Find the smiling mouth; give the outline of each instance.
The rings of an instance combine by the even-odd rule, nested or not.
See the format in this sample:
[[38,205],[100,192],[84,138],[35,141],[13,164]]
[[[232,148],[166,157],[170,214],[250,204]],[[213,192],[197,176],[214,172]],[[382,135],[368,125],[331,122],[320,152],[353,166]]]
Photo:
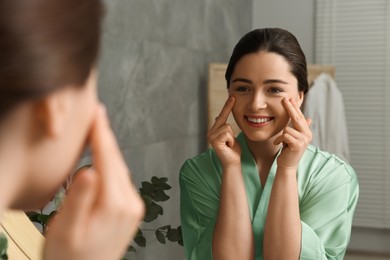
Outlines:
[[253,117],[245,116],[246,120],[253,124],[264,124],[269,122],[274,119],[272,118],[274,117]]

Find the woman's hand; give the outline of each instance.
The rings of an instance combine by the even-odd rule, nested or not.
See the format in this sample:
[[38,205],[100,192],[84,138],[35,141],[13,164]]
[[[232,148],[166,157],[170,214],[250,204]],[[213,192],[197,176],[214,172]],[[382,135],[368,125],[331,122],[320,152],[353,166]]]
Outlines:
[[231,166],[237,166],[241,164],[241,149],[239,144],[236,139],[231,126],[227,122],[228,117],[231,112],[234,105],[235,99],[232,95],[227,100],[218,117],[216,117],[214,125],[209,129],[208,134],[208,140],[214,149],[217,155],[221,162],[223,168]]
[[311,131],[309,127],[311,123],[311,119],[306,119],[300,109],[295,100],[291,98],[290,100],[286,99],[282,101],[286,109],[289,116],[290,116],[293,127],[287,126],[284,130],[282,135],[277,138],[274,143],[276,145],[282,143],[283,147],[281,153],[278,158],[278,167],[283,167],[291,169],[293,168],[297,168],[300,160],[305,150],[311,141],[312,137]]
[[109,124],[107,116],[103,107],[99,107],[90,135],[90,139],[93,156],[93,168],[79,172],[69,190],[62,207],[49,226],[44,252],[44,259],[69,260],[93,260],[120,259],[124,254],[144,215],[144,204],[131,182],[128,169],[123,159]]

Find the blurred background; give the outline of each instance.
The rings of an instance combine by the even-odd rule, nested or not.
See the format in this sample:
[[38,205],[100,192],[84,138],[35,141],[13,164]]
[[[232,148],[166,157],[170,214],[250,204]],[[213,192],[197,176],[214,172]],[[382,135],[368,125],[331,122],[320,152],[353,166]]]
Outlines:
[[[208,65],[213,62],[227,63],[234,45],[242,36],[253,28],[266,27],[279,27],[289,30],[298,38],[310,64],[330,64],[336,67],[336,82],[344,97],[351,155],[350,162],[356,171],[360,180],[361,195],[356,214],[349,251],[352,259],[390,259],[390,174],[390,105],[386,105],[390,97],[390,2],[385,0],[211,0],[106,0],[106,13],[99,68],[99,95],[106,105],[118,140],[137,186],[154,176],[167,177],[172,189],[165,191],[171,198],[161,204],[165,213],[155,221],[144,225],[145,230],[169,224],[176,227],[180,225],[178,176],[180,167],[186,159],[195,156],[206,149]],[[158,242],[153,231],[144,232],[147,239],[145,248],[138,248],[133,259],[148,260],[184,259],[183,247],[176,243],[168,242],[164,245]]]

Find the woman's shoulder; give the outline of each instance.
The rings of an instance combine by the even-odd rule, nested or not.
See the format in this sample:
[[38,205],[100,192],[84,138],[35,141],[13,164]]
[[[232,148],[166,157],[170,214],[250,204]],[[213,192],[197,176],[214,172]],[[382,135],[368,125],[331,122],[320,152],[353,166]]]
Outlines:
[[216,162],[218,165],[219,161],[216,156],[215,152],[211,147],[204,152],[200,154],[186,160],[183,164],[180,171],[182,175],[183,174],[189,171],[199,171],[199,170],[203,172],[205,168],[206,169],[211,167],[215,167]]
[[211,176],[218,175],[214,173],[217,173],[221,171],[221,167],[220,162],[215,153],[213,149],[209,149],[204,152],[194,157],[190,158],[185,161],[181,167],[180,172],[180,179],[197,178],[207,178]]
[[349,182],[353,181],[357,179],[355,171],[350,164],[346,162],[340,158],[336,155],[322,150],[310,144],[307,148],[305,153],[302,158],[300,166],[303,172],[310,174],[309,178],[318,180],[332,176],[333,176],[341,181]]

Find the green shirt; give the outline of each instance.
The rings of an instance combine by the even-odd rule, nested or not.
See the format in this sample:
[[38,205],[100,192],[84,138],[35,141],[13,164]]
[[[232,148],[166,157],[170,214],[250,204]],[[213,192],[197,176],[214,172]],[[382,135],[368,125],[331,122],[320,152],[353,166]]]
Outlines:
[[[349,241],[354,211],[357,203],[359,190],[356,174],[350,166],[334,155],[322,151],[310,145],[306,150],[299,164],[297,175],[300,215],[302,227],[301,246],[302,244],[300,259],[343,259]],[[187,260],[212,260],[212,238],[219,208],[222,168],[219,160],[213,150],[210,149],[204,153],[185,162],[181,169],[180,176],[181,202],[181,220],[185,251]],[[242,148],[241,162],[244,181],[247,195],[255,244],[255,260],[263,260],[263,234],[270,196],[277,168],[276,158],[273,163],[264,187],[261,184],[256,164],[246,142],[245,136],[241,133],[237,138]]]
[[7,252],[8,242],[6,236],[2,233],[0,233],[0,260],[4,260],[8,259]]

